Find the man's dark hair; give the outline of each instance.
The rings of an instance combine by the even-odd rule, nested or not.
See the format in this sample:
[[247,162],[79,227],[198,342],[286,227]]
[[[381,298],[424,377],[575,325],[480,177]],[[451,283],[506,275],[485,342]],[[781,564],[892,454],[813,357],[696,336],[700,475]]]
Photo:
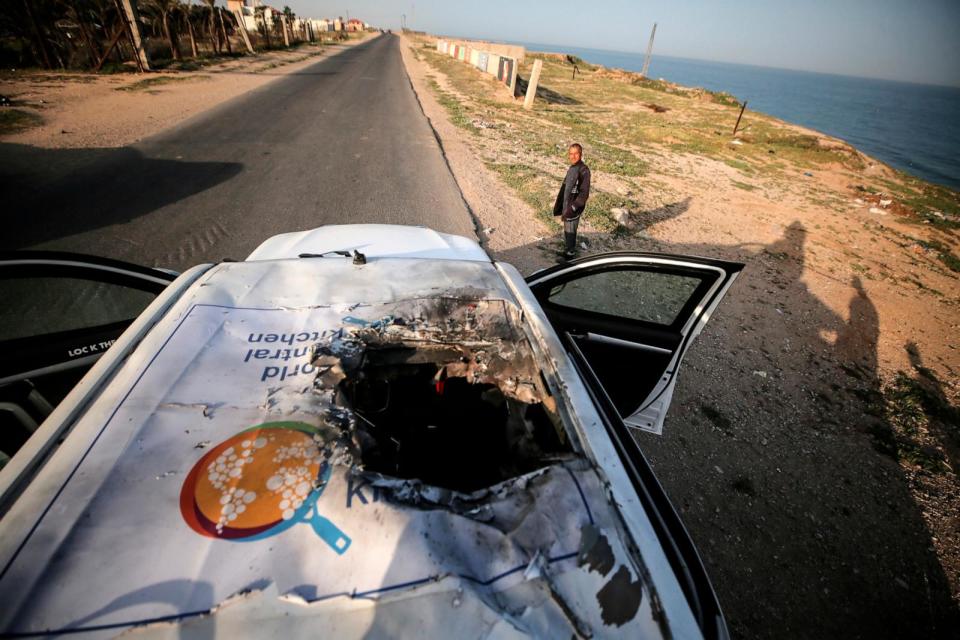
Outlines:
[[582,156],[583,152],[583,147],[578,143],[574,143],[570,145],[569,145],[568,149],[571,148],[576,148],[581,156]]

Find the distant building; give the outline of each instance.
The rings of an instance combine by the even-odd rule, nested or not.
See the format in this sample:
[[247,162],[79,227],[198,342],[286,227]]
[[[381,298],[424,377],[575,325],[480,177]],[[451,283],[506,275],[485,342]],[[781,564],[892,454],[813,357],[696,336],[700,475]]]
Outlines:
[[[256,32],[260,28],[258,13],[262,15],[262,19],[267,29],[273,29],[274,22],[279,22],[283,12],[275,7],[265,4],[264,0],[226,0],[228,10],[236,15],[238,12],[242,17],[245,28],[249,31]],[[344,23],[341,18],[336,20],[326,19],[315,19],[296,17],[288,27],[296,33],[300,33],[307,24],[314,33],[341,30],[348,30],[350,23]]]
[[346,28],[347,31],[352,31],[357,32],[365,30],[365,23],[362,21],[355,18],[351,18],[347,23]]
[[227,9],[232,12],[241,11],[245,16],[246,14],[253,15],[253,8],[258,4],[258,0],[227,0]]
[[249,31],[256,31],[257,27],[255,13],[255,8],[260,5],[260,0],[227,0],[227,9],[235,15],[239,14],[243,18],[244,27]]

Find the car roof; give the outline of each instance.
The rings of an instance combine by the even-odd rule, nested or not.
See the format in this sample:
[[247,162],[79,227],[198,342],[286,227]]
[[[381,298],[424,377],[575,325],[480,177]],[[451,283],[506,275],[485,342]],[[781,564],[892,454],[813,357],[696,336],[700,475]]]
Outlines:
[[[635,555],[602,473],[582,455],[570,456],[470,494],[384,477],[356,475],[348,453],[334,449],[320,466],[323,482],[308,489],[310,510],[241,539],[222,538],[223,526],[204,532],[191,497],[199,474],[229,479],[237,460],[271,450],[275,466],[318,441],[318,416],[333,414],[318,395],[317,341],[331,345],[356,333],[410,332],[457,331],[429,312],[433,304],[467,324],[486,308],[500,337],[525,341],[518,300],[491,261],[372,257],[364,265],[336,256],[287,260],[269,259],[214,265],[187,290],[123,364],[13,510],[35,518],[25,536],[1,540],[0,627],[8,634],[86,629],[95,635],[111,636],[133,626],[161,629],[182,625],[226,633],[256,622],[258,633],[335,631],[350,635],[418,631],[431,634],[448,626],[469,637],[497,628],[546,636],[580,634],[661,636],[669,621],[643,560]],[[295,476],[292,498],[302,480],[293,467],[281,467],[280,481]],[[232,505],[255,508],[235,492],[225,496]],[[688,622],[671,609],[673,625]]]

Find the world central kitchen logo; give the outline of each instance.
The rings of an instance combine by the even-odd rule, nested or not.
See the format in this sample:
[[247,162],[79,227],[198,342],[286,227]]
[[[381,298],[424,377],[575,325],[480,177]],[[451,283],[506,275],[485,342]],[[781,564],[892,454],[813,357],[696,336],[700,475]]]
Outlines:
[[278,534],[299,523],[307,524],[338,554],[346,553],[352,540],[333,523],[319,513],[317,503],[330,479],[331,469],[322,452],[325,443],[315,428],[301,422],[272,422],[259,425],[238,433],[213,448],[193,466],[181,489],[180,504],[182,517],[194,531],[207,537],[241,542],[259,540]]

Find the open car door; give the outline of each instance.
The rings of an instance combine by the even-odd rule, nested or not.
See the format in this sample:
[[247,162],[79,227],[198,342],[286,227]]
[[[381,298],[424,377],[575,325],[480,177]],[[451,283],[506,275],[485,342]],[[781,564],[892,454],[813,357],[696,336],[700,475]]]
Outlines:
[[24,251],[0,254],[0,389],[0,468],[11,457],[107,349],[176,276],[172,273],[108,259],[58,252]]
[[528,277],[527,282],[557,332],[572,351],[581,355],[594,379],[585,382],[600,385],[609,397],[626,425],[659,434],[674,391],[679,366],[685,353],[744,265],[704,258],[633,252],[617,252],[586,257],[540,271]]

